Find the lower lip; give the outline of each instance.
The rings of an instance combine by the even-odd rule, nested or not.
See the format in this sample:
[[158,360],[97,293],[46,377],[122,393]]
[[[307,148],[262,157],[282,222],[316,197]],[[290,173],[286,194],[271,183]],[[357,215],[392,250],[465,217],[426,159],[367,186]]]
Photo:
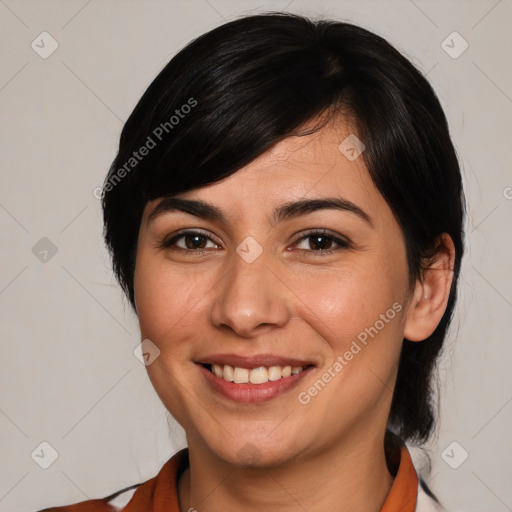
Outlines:
[[245,383],[239,384],[216,377],[210,370],[201,365],[198,365],[201,372],[202,372],[210,386],[216,391],[229,399],[240,402],[253,403],[268,401],[289,391],[295,387],[314,367],[309,367],[297,374],[274,381],[269,381],[263,384],[257,384]]

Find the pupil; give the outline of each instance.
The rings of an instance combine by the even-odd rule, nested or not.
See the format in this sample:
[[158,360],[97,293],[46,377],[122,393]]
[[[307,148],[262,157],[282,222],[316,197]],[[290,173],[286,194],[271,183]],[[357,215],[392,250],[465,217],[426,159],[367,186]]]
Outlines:
[[[328,237],[322,236],[318,236],[316,237],[312,237],[313,241],[313,248],[317,250],[322,250],[329,249],[330,247],[330,240]],[[323,239],[323,244],[322,242]]]
[[204,237],[200,235],[189,235],[186,239],[186,245],[188,249],[204,248],[205,244],[205,237]]

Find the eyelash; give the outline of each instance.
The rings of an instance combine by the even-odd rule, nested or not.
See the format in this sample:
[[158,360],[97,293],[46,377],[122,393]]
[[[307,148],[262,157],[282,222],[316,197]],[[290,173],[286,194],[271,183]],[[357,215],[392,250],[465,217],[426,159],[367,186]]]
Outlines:
[[[333,249],[319,250],[309,249],[297,249],[303,253],[309,253],[318,256],[331,254],[337,251],[350,248],[351,244],[348,240],[340,238],[323,229],[315,229],[302,234],[302,236],[292,245],[296,245],[309,238],[317,237],[329,239],[338,245],[338,247]],[[165,239],[158,244],[159,249],[167,249],[178,250],[186,254],[192,253],[199,254],[210,249],[186,249],[179,247],[173,247],[177,241],[188,236],[200,236],[217,245],[219,245],[207,234],[203,232],[195,230],[186,230],[177,234],[170,238]]]

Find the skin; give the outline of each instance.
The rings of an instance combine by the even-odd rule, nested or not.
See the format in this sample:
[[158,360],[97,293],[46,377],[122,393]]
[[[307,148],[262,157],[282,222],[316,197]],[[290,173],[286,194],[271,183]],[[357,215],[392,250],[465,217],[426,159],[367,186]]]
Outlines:
[[[180,211],[167,212],[147,221],[160,198],[147,204],[140,227],[134,282],[135,297],[142,338],[149,338],[160,350],[160,356],[147,368],[150,379],[165,406],[186,431],[191,464],[179,481],[180,510],[216,511],[263,510],[356,510],[379,511],[394,481],[386,466],[383,443],[403,336],[418,342],[433,333],[445,310],[452,278],[454,251],[450,236],[443,235],[434,263],[412,287],[409,279],[403,234],[386,201],[373,184],[362,157],[350,162],[337,147],[351,131],[347,124],[336,121],[310,136],[287,138],[230,177],[212,185],[182,194],[177,197],[206,201],[221,210],[229,223],[208,220]],[[269,353],[312,361],[315,366],[297,387],[267,402],[252,404],[233,401],[212,390],[195,362],[207,355],[221,353],[244,355]],[[359,334],[372,325],[397,302],[402,308],[307,405],[298,402],[298,394],[308,390],[350,347]],[[358,205],[371,218],[371,225],[352,212],[326,209],[272,223],[272,210],[285,202],[328,197],[342,197]],[[201,230],[212,239],[199,239],[204,249],[185,254],[185,239],[181,238],[174,247],[161,248],[159,244],[184,228]],[[262,254],[249,264],[235,250],[250,235],[262,247]],[[313,238],[302,238],[313,228],[328,230],[323,253]],[[338,246],[329,236],[351,240],[348,247]]]

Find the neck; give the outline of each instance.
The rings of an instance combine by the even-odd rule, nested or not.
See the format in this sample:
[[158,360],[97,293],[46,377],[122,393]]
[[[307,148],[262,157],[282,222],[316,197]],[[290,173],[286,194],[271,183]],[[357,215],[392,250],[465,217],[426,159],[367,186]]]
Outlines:
[[267,510],[277,510],[281,512],[303,510],[318,512],[327,510],[348,511],[364,510],[374,512],[380,511],[392,486],[393,478],[388,470],[385,455],[383,437],[375,435],[374,437],[337,443],[323,451],[298,457],[293,462],[270,468],[238,468],[189,443],[190,465],[180,479],[178,489],[181,512],[195,510],[202,512],[211,512],[221,510],[225,512]]

